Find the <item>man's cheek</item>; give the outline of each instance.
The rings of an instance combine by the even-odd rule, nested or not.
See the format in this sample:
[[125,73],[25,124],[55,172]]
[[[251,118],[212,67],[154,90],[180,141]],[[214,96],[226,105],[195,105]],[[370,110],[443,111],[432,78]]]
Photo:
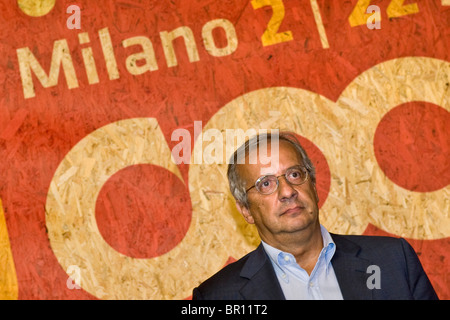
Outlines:
[[259,198],[250,205],[250,210],[255,220],[255,222],[260,222],[263,220],[267,220],[271,214],[273,210],[273,208],[275,208],[273,203],[268,201],[270,199],[263,199]]

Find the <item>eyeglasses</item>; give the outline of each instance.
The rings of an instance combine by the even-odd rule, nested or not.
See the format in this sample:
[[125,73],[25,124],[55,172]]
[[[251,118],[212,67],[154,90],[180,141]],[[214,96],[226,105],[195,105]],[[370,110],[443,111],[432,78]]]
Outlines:
[[284,174],[279,176],[271,175],[267,175],[259,177],[253,186],[246,190],[246,193],[253,188],[256,188],[258,192],[264,195],[269,195],[273,193],[277,190],[279,186],[279,182],[278,178],[284,176],[287,182],[288,182],[292,185],[300,185],[304,183],[308,180],[308,172],[306,168],[302,166],[298,165],[288,169]]

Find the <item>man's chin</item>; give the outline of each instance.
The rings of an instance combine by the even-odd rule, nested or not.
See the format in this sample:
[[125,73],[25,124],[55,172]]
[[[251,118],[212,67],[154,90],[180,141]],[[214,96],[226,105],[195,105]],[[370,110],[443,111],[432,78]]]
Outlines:
[[320,225],[317,217],[314,217],[313,214],[304,211],[297,213],[297,212],[284,215],[280,217],[284,220],[285,228],[291,232],[302,231],[310,229],[312,230],[318,228],[320,229]]

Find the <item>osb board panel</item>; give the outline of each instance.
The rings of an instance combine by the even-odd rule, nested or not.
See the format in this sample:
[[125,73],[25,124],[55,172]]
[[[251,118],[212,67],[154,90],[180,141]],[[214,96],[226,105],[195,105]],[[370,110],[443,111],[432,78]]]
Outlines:
[[17,299],[18,293],[18,287],[16,274],[14,264],[14,262],[11,250],[10,245],[4,214],[1,201],[0,202],[0,259],[2,267],[0,269],[0,300],[12,300]]
[[[254,248],[259,240],[255,230],[239,217],[227,188],[224,164],[175,164],[170,153],[180,142],[171,138],[175,130],[184,129],[193,151],[211,157],[211,140],[200,141],[199,132],[225,133],[226,129],[288,129],[300,135],[320,172],[318,176],[322,221],[331,231],[356,234],[388,234],[407,238],[416,249],[441,299],[450,297],[448,244],[449,224],[449,58],[448,54],[450,10],[445,1],[412,1],[401,7],[389,5],[399,1],[380,1],[381,29],[367,29],[362,1],[273,1],[283,6],[261,8],[247,0],[227,1],[79,1],[81,29],[68,29],[70,1],[48,0],[13,0],[0,2],[1,69],[0,134],[0,196],[6,224],[3,231],[1,263],[2,295],[22,299],[96,299],[134,298],[179,299],[189,297],[193,287],[223,266]],[[80,280],[81,289],[74,286],[74,279]]]

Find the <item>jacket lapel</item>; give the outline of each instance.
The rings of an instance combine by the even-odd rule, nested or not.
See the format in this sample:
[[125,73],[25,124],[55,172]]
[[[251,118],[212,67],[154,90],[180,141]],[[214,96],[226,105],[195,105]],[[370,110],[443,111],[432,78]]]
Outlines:
[[[331,235],[336,245],[336,251],[331,261],[335,273],[339,284],[342,295],[345,300],[369,300],[373,299],[373,291],[367,287],[367,281],[368,277],[367,268],[371,263],[369,260],[359,257],[361,248],[353,242],[340,235],[332,234]],[[261,243],[256,250],[251,253],[247,261],[241,271],[240,276],[248,280],[244,286],[239,290],[244,299],[253,300],[285,300],[285,298],[272,265]]]
[[369,300],[373,299],[373,290],[370,290],[367,286],[367,279],[369,275],[367,271],[368,266],[371,264],[369,260],[362,258],[358,256],[361,249],[358,245],[351,241],[340,235],[331,234],[332,238],[336,245],[336,251],[331,261],[334,270],[343,296],[344,300]]
[[247,283],[239,290],[244,299],[255,300],[285,300],[283,293],[278,281],[272,265],[261,243],[256,250],[250,255],[240,274],[241,277],[248,279]]

